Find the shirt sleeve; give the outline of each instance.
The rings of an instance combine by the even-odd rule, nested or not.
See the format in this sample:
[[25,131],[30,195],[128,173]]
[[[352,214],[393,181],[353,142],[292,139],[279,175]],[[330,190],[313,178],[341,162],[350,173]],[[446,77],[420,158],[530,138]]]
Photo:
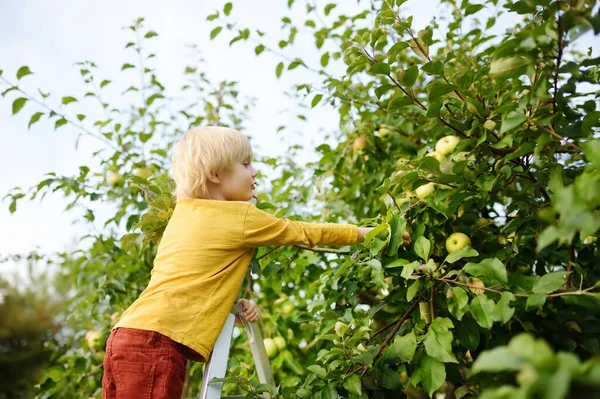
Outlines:
[[256,247],[268,245],[302,245],[310,247],[317,245],[350,245],[356,243],[358,236],[358,226],[349,224],[317,223],[310,223],[280,219],[251,205],[248,209],[243,223],[243,241],[250,247]]

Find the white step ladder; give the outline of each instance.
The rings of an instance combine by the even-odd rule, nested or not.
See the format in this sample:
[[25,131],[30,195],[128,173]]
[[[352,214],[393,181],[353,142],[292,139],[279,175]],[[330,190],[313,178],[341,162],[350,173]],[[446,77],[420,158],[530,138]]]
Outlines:
[[[226,373],[236,313],[242,322],[247,335],[260,384],[266,383],[275,386],[272,372],[260,330],[256,323],[250,323],[243,319],[241,304],[238,303],[232,310],[228,317],[222,330],[218,337],[211,354],[206,363],[201,385],[199,399],[230,399],[245,398],[245,395],[239,396],[222,396],[223,382],[210,382],[214,378],[224,378]],[[262,393],[264,399],[271,399],[270,393]]]

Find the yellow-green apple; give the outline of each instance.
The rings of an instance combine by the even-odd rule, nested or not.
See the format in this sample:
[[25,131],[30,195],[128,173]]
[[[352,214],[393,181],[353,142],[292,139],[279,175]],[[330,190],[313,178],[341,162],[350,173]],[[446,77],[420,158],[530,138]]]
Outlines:
[[89,347],[92,349],[99,349],[102,345],[104,340],[104,336],[103,332],[95,330],[91,330],[86,333],[85,338]]
[[437,159],[440,163],[445,161],[446,159],[446,157],[442,154],[436,151],[434,151],[426,154],[426,156],[435,157],[433,158]]
[[416,197],[422,200],[427,197],[431,195],[435,190],[436,184],[431,182],[424,185],[420,186],[416,189],[415,190]]
[[356,138],[353,144],[353,148],[356,153],[360,155],[364,154],[365,150],[368,145],[368,141],[366,138],[362,137],[357,137],[359,138]]
[[263,340],[268,358],[272,358],[277,354],[278,350],[277,346],[274,340],[270,338],[266,338]]
[[280,336],[276,336],[278,337],[273,338],[273,340],[276,346],[279,351],[283,351],[286,347],[287,346],[286,342],[284,338]]
[[390,139],[394,134],[395,133],[384,124],[382,124],[379,128],[379,136],[382,140],[386,141]]
[[107,179],[112,186],[114,187],[123,185],[125,181],[125,179],[123,175],[119,173],[115,172],[109,172],[107,176]]
[[443,155],[451,154],[454,150],[459,141],[460,141],[458,137],[451,135],[442,138],[437,141],[435,147],[435,151]]
[[455,232],[448,237],[445,244],[446,248],[449,253],[452,253],[471,245],[471,241],[469,237],[465,234],[460,232]]
[[147,179],[152,176],[154,172],[153,168],[146,166],[139,168],[136,172],[136,176],[146,179]]

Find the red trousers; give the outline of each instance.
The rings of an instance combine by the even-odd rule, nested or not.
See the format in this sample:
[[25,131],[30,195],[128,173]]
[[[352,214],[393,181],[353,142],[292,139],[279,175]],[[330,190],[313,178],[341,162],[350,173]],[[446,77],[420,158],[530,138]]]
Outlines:
[[187,347],[174,341],[158,332],[126,328],[118,328],[112,331],[107,341],[104,363],[104,373],[102,381],[102,399],[116,398],[123,399],[181,399],[186,372],[185,366],[187,359],[202,361],[202,357],[194,351]]

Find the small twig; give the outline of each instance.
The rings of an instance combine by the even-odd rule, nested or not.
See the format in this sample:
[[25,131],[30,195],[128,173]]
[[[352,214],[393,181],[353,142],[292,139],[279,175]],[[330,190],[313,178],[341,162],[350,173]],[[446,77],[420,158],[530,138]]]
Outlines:
[[556,67],[556,71],[554,77],[554,87],[553,106],[554,114],[558,113],[557,112],[557,102],[558,82],[559,72],[563,51],[562,27],[561,22],[561,18],[560,15],[557,19],[557,26],[558,46],[558,50]]
[[290,268],[291,265],[298,255],[302,248],[297,248],[296,252],[289,258],[289,261],[286,267],[285,268],[286,270]]
[[548,128],[544,126],[540,125],[537,126],[541,128],[541,129],[548,133],[557,138],[562,142],[564,142],[564,146],[570,146],[574,148],[578,151],[580,152],[584,152],[583,148],[582,148],[576,144],[568,141],[566,139],[551,128]]
[[282,247],[278,246],[269,250],[265,253],[257,257],[256,256],[256,260],[259,260],[265,257],[274,251]]
[[[442,281],[448,283],[475,289],[489,291],[501,295],[505,292],[486,287],[481,287],[463,283],[453,280],[442,278],[432,278],[437,281]],[[550,294],[544,295],[548,298],[563,296],[578,296],[580,295],[595,296],[595,294],[588,291],[592,289],[586,289],[588,290],[569,291],[561,292]],[[531,295],[525,294],[512,293],[516,297],[527,298]],[[510,291],[505,291],[506,292]]]
[[397,203],[390,190],[387,191],[387,192],[390,197],[391,198],[393,203],[396,207],[401,214],[403,212]]
[[432,286],[430,288],[430,300],[429,302],[430,308],[431,319],[432,323],[435,317],[435,309],[434,311],[435,305],[435,288],[436,287]]
[[[418,301],[414,301],[412,305],[396,323],[395,327],[392,331],[385,339],[374,358],[375,359],[379,357],[379,356],[389,345],[392,339],[399,330],[404,322],[409,318],[413,311],[417,308],[419,303]],[[365,372],[367,371],[368,367],[364,366],[365,367],[360,367],[350,372],[350,374],[354,374],[361,371],[361,376],[364,376]]]
[[570,284],[574,266],[574,261],[575,257],[574,248],[573,244],[570,244],[568,248],[569,256],[569,261],[567,269],[567,274],[564,281],[564,288],[568,288]]

